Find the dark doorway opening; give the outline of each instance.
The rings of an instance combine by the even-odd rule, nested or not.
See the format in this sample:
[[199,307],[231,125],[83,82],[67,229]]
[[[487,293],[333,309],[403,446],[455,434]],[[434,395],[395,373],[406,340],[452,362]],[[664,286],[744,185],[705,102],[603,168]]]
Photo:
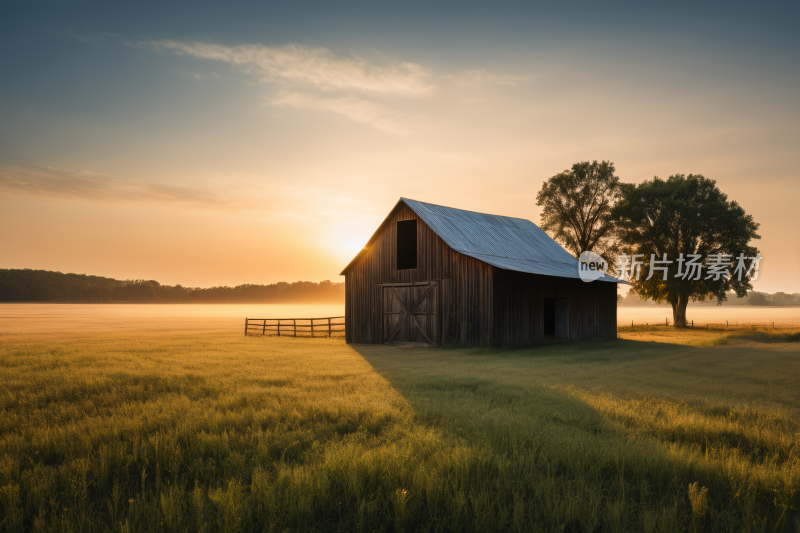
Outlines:
[[397,221],[397,270],[417,269],[417,219],[401,221]]
[[564,298],[544,298],[543,324],[544,328],[544,338],[547,340],[553,339],[558,340],[567,340],[569,337],[569,310],[568,299]]
[[569,340],[569,306],[568,304],[569,300],[565,298],[555,298],[555,340]]
[[544,322],[544,332],[545,338],[554,338],[555,332],[555,298],[544,298],[544,312],[543,316]]

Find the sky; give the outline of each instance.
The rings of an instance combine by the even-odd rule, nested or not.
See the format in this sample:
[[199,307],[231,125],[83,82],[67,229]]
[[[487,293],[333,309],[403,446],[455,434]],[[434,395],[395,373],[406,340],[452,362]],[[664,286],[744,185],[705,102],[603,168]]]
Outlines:
[[624,183],[678,174],[703,174],[761,224],[757,246],[764,258],[755,290],[800,292],[800,166],[796,163],[800,141],[800,32],[795,31],[800,8],[742,4],[641,6],[637,4],[562,3],[558,6],[454,3],[353,3],[231,4],[115,2],[78,4],[10,2],[0,20],[0,268],[35,268],[202,287],[285,281],[344,281],[338,274],[364,244],[400,197],[541,222],[535,196],[545,180],[583,160],[611,160]]

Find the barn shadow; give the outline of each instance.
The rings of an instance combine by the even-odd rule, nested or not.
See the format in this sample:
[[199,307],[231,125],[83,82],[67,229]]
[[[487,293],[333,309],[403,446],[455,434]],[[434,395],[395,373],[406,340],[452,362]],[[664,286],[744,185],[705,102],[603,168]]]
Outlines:
[[[461,437],[470,437],[490,446],[498,453],[513,453],[505,439],[497,440],[488,434],[501,429],[504,410],[518,411],[528,409],[531,414],[530,421],[540,430],[542,424],[564,425],[593,435],[624,436],[624,431],[614,425],[592,406],[564,389],[555,387],[547,379],[555,373],[531,373],[530,369],[539,367],[540,360],[559,359],[559,371],[567,375],[575,365],[590,367],[610,362],[612,358],[617,362],[655,361],[668,358],[675,353],[676,348],[685,353],[694,352],[697,348],[639,341],[616,340],[605,342],[548,342],[531,347],[511,349],[482,347],[458,348],[411,347],[387,345],[349,344],[352,348],[383,377],[409,402],[420,422],[433,425]],[[476,428],[475,423],[488,421],[488,428]],[[486,414],[491,412],[500,417],[493,421],[487,419]]]
[[[495,457],[539,461],[563,483],[607,483],[594,476],[607,480],[625,478],[625,483],[644,494],[649,490],[655,500],[672,498],[683,511],[681,529],[694,523],[687,488],[693,481],[708,488],[715,498],[710,503],[714,520],[723,520],[730,506],[737,504],[724,496],[730,485],[730,474],[699,461],[686,461],[682,454],[674,453],[674,446],[706,447],[724,444],[748,454],[758,452],[758,443],[751,442],[745,433],[712,433],[697,441],[645,436],[633,420],[626,421],[600,410],[565,385],[564,377],[578,364],[587,372],[613,361],[638,367],[642,361],[650,368],[659,368],[679,382],[682,370],[671,363],[676,355],[695,364],[699,354],[713,352],[721,361],[730,350],[708,350],[700,347],[648,341],[618,339],[613,341],[545,343],[535,347],[511,350],[483,348],[410,348],[380,345],[349,345],[408,401],[420,423],[442,430],[450,436],[490,450]],[[790,518],[759,504],[758,513],[769,514],[771,523],[791,532]],[[563,531],[597,531],[576,518],[563,524]],[[624,398],[623,389],[639,394],[634,383],[612,389],[618,398]],[[690,402],[686,407],[688,414],[707,415],[701,405]],[[753,494],[756,499],[771,496],[759,488]],[[709,407],[724,412],[731,406],[715,405]],[[666,479],[670,479],[670,488],[662,488]],[[550,381],[556,370],[562,374]],[[701,371],[705,361],[698,361]]]

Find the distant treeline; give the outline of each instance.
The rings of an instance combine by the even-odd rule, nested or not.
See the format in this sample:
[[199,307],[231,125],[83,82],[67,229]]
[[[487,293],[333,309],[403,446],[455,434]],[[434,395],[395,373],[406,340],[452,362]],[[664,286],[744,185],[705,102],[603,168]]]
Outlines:
[[[773,294],[753,291],[743,298],[739,298],[733,293],[728,294],[728,299],[720,304],[726,306],[740,305],[751,306],[800,306],[800,293],[789,294],[782,292],[777,292]],[[651,300],[643,300],[636,294],[629,292],[624,298],[620,298],[618,302],[619,306],[641,306],[670,305],[666,303],[657,304]],[[703,302],[690,302],[690,306],[716,306],[718,303],[714,297]]]
[[230,287],[195,288],[163,285],[153,280],[119,280],[97,276],[28,269],[0,269],[0,301],[5,302],[102,303],[117,302],[146,303],[344,303],[344,284],[325,281],[318,283],[301,281],[292,283],[283,282],[267,285],[255,285],[249,284]]

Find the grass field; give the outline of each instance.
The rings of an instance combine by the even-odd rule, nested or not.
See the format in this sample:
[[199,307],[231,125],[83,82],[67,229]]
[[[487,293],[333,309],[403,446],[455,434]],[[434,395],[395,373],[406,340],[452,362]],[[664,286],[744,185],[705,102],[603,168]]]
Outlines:
[[171,331],[143,328],[41,335],[28,329],[0,335],[0,520],[4,531],[606,531],[793,531],[800,500],[800,344],[791,333],[684,331],[653,327],[621,328],[618,341],[549,345],[527,350],[413,349],[382,346],[347,346],[341,340],[243,337],[239,331]]

